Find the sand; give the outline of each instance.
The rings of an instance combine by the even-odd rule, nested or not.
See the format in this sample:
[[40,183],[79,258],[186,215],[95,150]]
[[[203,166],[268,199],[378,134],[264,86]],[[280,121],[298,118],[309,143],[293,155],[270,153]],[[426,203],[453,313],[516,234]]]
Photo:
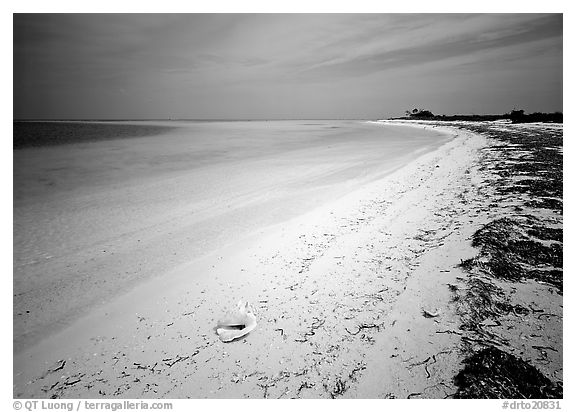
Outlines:
[[[484,188],[480,151],[491,143],[483,136],[451,128],[443,130],[455,137],[440,147],[379,178],[366,180],[354,190],[286,220],[266,225],[203,256],[139,284],[105,304],[97,306],[65,328],[14,355],[14,393],[15,397],[126,398],[322,398],[339,397],[362,398],[443,398],[457,392],[453,380],[462,362],[460,320],[449,285],[458,283],[464,275],[458,263],[477,254],[470,244],[470,236],[492,217],[478,212],[491,199],[478,195]],[[223,344],[214,331],[218,320],[241,300],[251,302],[259,326],[241,340]],[[547,290],[544,285],[527,282],[525,299],[545,305]],[[400,125],[408,131],[435,125]]]
[[289,121],[285,122],[143,122],[159,126],[178,126],[167,135],[19,150],[14,151],[14,339],[15,349],[20,350],[65,327],[80,316],[147,279],[161,275],[232,242],[238,241],[256,230],[297,216],[354,190],[365,183],[379,178],[445,141],[447,135],[408,131],[397,127],[384,128],[358,121]]

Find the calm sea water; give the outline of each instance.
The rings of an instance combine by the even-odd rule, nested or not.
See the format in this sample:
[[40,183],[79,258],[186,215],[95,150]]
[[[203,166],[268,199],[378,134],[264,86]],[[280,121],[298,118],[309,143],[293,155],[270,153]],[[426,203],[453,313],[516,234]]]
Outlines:
[[271,160],[266,172],[273,173],[282,166],[282,175],[302,176],[310,172],[325,180],[327,172],[332,175],[332,181],[338,181],[364,174],[369,175],[388,168],[388,164],[414,152],[438,145],[445,138],[438,133],[411,128],[375,125],[360,121],[308,121],[154,121],[100,122],[14,122],[14,192],[15,206],[27,201],[42,201],[49,197],[58,197],[79,190],[92,192],[112,185],[131,184],[135,179],[167,177],[190,172],[200,168],[212,167],[215,176],[232,165],[243,164],[242,170]]
[[74,143],[89,142],[122,138],[152,136],[161,134],[170,130],[171,126],[161,126],[148,124],[126,124],[99,122],[13,122],[13,145],[14,149],[30,147],[39,147]]

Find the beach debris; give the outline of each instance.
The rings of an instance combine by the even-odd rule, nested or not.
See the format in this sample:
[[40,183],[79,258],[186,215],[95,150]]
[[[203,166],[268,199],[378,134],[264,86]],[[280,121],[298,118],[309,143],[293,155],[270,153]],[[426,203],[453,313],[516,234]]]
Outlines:
[[408,369],[410,369],[416,366],[425,365],[429,360],[430,362],[431,357],[430,356],[425,359],[425,360],[408,365]]
[[341,379],[341,377],[337,377],[334,384],[332,385],[327,384],[329,383],[324,382],[323,386],[326,391],[330,396],[333,399],[344,394],[348,388],[347,389],[346,382]]
[[368,329],[375,328],[378,330],[380,329],[380,325],[374,324],[369,324],[363,323],[356,326],[357,330],[358,331],[354,332],[350,331],[347,327],[343,328],[350,334],[353,335],[357,335],[361,331],[364,329]]
[[64,360],[58,360],[58,361],[45,371],[43,375],[39,378],[43,379],[50,374],[63,369],[65,367],[66,363],[66,361]]
[[46,385],[41,387],[41,390],[46,393],[52,390],[60,384],[60,383],[61,382],[57,381],[51,385]]
[[295,289],[299,284],[300,283],[296,283],[290,286],[286,287],[286,289],[290,289],[291,291],[295,290]]
[[511,281],[519,281],[528,278],[554,286],[561,292],[563,284],[562,271],[563,258],[562,237],[561,231],[552,231],[541,225],[539,219],[518,216],[513,218],[509,217],[502,218],[489,222],[472,235],[472,246],[480,249],[480,254],[474,258],[463,260],[460,266],[470,273],[474,272],[491,275],[492,277]]
[[54,399],[62,397],[65,391],[69,388],[73,386],[82,381],[82,378],[86,375],[83,373],[76,373],[72,375],[67,377],[63,375],[60,380],[56,382],[51,385],[46,385],[41,388],[42,391],[46,393],[53,391],[53,392],[50,396],[50,398]]
[[307,332],[305,332],[302,338],[295,339],[295,341],[300,342],[306,342],[308,341],[308,337],[315,335],[317,329],[324,325],[325,321],[325,320],[317,318],[318,317],[313,317],[314,321]]
[[236,339],[238,339],[246,335],[256,328],[257,324],[256,319],[248,302],[244,303],[239,300],[236,311],[226,314],[223,318],[218,321],[216,331],[219,337],[222,342],[230,342]]
[[173,365],[179,362],[186,360],[190,358],[190,356],[184,356],[176,355],[178,356],[174,357],[162,359],[162,363],[163,361],[167,366],[171,368]]
[[533,366],[521,359],[493,347],[489,347],[475,353],[464,361],[465,368],[457,374],[454,381],[459,389],[454,398],[491,398],[510,399],[514,398],[535,399],[563,398],[563,389],[561,383],[554,383]]
[[440,310],[437,310],[433,311],[422,308],[422,312],[423,316],[427,318],[431,318],[438,317],[440,314]]
[[313,383],[307,382],[309,381],[304,381],[300,386],[297,391],[297,395],[299,396],[301,391],[304,389],[309,389],[314,388],[315,384]]
[[76,384],[80,382],[85,374],[83,373],[77,373],[75,374],[70,376],[64,381],[64,385],[69,386],[75,385]]
[[[424,366],[424,369],[426,373],[426,379],[430,379],[431,378],[431,374],[428,368],[430,366],[437,363],[436,354],[426,358],[426,359],[420,362],[414,363],[409,365],[407,369],[410,369],[416,366]],[[442,351],[444,352],[439,352],[438,355],[445,353],[450,353],[447,351]],[[432,360],[434,362],[429,362]]]
[[434,333],[441,334],[445,334],[443,333],[451,334],[455,334],[461,336],[462,334],[462,332],[459,332],[451,330],[445,330],[443,331],[437,331]]
[[[333,399],[344,395],[345,392],[351,387],[351,383],[357,382],[358,376],[362,371],[366,369],[366,364],[364,361],[360,361],[348,372],[347,377],[344,373],[344,375],[335,376],[334,382],[331,383],[330,380],[323,382],[324,389],[329,395]],[[311,386],[305,386],[309,388]],[[302,385],[300,390],[302,389]]]

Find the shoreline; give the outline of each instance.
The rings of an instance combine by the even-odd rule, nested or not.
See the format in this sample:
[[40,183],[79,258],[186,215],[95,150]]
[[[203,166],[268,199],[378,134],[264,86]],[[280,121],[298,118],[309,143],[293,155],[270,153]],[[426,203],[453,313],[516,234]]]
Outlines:
[[[482,152],[493,145],[486,136],[447,126],[455,138],[379,180],[367,184],[335,202],[298,217],[256,232],[249,242],[230,246],[162,277],[147,282],[104,307],[98,308],[74,325],[14,357],[14,397],[112,398],[337,398],[452,398],[459,390],[454,381],[468,352],[463,351],[462,313],[454,300],[453,286],[463,292],[467,275],[458,264],[479,254],[469,241],[498,211],[482,212],[491,199],[481,196],[486,187]],[[241,299],[252,304],[258,325],[254,331],[236,342],[222,344],[214,331],[217,320]],[[534,282],[525,282],[523,296],[530,296],[530,290],[547,290]],[[529,331],[531,326],[520,324],[513,313],[507,313],[517,329]]]
[[[15,193],[14,228],[14,344],[19,350],[69,325],[75,319],[146,280],[165,273],[250,234],[254,230],[287,220],[338,198],[373,180],[389,173],[420,154],[413,150],[432,150],[445,139],[442,134],[407,133],[396,128],[379,131],[379,126],[351,123],[313,125],[286,123],[280,126],[266,123],[245,124],[234,135],[230,125],[220,124],[217,129],[200,125],[159,139],[151,138],[120,140],[111,143],[35,149],[19,153],[24,157],[15,159],[16,181],[23,192],[24,203]],[[360,133],[358,149],[349,133]],[[377,151],[386,147],[389,138],[392,144],[391,153]],[[107,159],[105,169],[97,159]],[[257,148],[264,140],[268,141],[266,147]],[[244,137],[248,132],[256,132],[256,136]],[[221,151],[231,145],[229,155]],[[215,137],[217,142],[206,142]]]
[[[203,309],[207,317],[209,313],[214,316],[196,326],[201,326],[198,331],[201,338],[200,342],[217,337],[211,333],[214,322],[219,310],[225,311],[230,305],[234,305],[241,297],[252,302],[258,302],[262,300],[271,300],[270,291],[251,291],[249,286],[256,287],[248,277],[248,269],[238,271],[238,264],[230,261],[235,259],[240,260],[245,260],[247,256],[254,256],[258,254],[261,258],[276,259],[276,264],[268,264],[257,261],[246,262],[252,266],[251,274],[263,271],[258,267],[263,265],[269,269],[279,267],[278,259],[284,260],[286,274],[282,276],[278,274],[272,279],[267,279],[261,282],[264,289],[272,287],[270,282],[292,282],[291,277],[299,275],[302,268],[295,268],[295,274],[289,269],[298,259],[305,267],[309,261],[301,259],[301,240],[305,233],[294,233],[300,231],[304,232],[317,231],[321,222],[332,231],[341,230],[345,233],[329,235],[308,232],[308,236],[314,236],[319,243],[315,247],[324,248],[330,243],[349,232],[353,233],[357,224],[364,221],[360,219],[354,223],[348,222],[351,218],[350,213],[357,213],[358,207],[364,200],[369,199],[382,190],[382,185],[390,189],[390,185],[383,183],[402,175],[415,168],[422,162],[430,162],[430,157],[438,156],[438,150],[445,150],[446,146],[452,145],[453,139],[439,149],[425,154],[396,171],[382,179],[368,184],[350,194],[346,195],[337,202],[320,208],[284,223],[268,228],[272,240],[262,240],[262,232],[255,235],[261,239],[249,248],[243,247],[240,253],[233,245],[227,258],[223,259],[217,252],[210,257],[203,259],[203,267],[207,268],[204,275],[198,275],[203,270],[198,270],[199,263],[195,261],[194,280],[188,279],[188,287],[182,284],[186,276],[187,270],[185,266],[172,273],[150,281],[123,296],[119,304],[117,299],[112,303],[97,309],[90,314],[63,331],[24,351],[15,355],[15,381],[22,383],[22,379],[29,380],[34,374],[39,375],[41,369],[50,367],[49,363],[56,358],[70,359],[68,369],[72,369],[71,361],[85,351],[79,350],[79,340],[85,339],[84,346],[90,335],[109,336],[111,331],[130,330],[143,325],[134,324],[136,317],[135,310],[130,303],[134,303],[141,307],[140,311],[148,310],[152,312],[147,316],[154,316],[151,308],[147,308],[148,304],[136,303],[147,300],[141,296],[154,296],[160,284],[165,288],[166,283],[171,279],[173,285],[171,293],[187,290],[187,298],[195,302],[210,298],[214,307],[206,307],[207,302],[195,309]],[[289,247],[294,260],[290,261],[287,253],[280,254],[280,249],[273,253],[268,249],[264,255],[262,250],[272,245],[279,248],[281,244]],[[259,327],[251,334],[247,336],[245,342],[248,342],[264,328],[265,323],[259,318]],[[104,350],[99,349],[97,344],[90,351],[94,353],[111,351],[111,346]],[[397,180],[394,185],[395,190],[402,191],[402,182]],[[222,281],[233,281],[235,286],[222,287]],[[110,321],[115,315],[106,316],[107,312],[118,314],[118,319]],[[340,224],[334,216],[338,216],[339,221],[343,219],[348,223]],[[202,281],[211,286],[201,287]],[[113,340],[117,342],[122,339],[116,336]],[[211,342],[217,346],[223,344],[219,342]],[[24,372],[22,376],[18,375],[19,370]],[[148,341],[147,337],[140,337],[144,341]],[[41,391],[33,396],[43,395]],[[238,283],[240,279],[244,279],[244,283]],[[94,324],[102,327],[94,329]],[[117,309],[108,310],[116,305]],[[125,314],[131,310],[130,316]],[[293,290],[283,288],[293,293]],[[196,396],[202,396],[199,391]],[[197,286],[193,282],[200,282]],[[201,317],[201,313],[194,316]],[[155,350],[162,350],[158,346]],[[191,310],[197,305],[192,305]],[[161,327],[156,323],[156,328]],[[19,393],[17,388],[14,393]],[[235,342],[231,345],[239,345]],[[209,396],[209,390],[205,395]],[[167,320],[166,324],[172,323]],[[52,354],[48,355],[51,350]]]

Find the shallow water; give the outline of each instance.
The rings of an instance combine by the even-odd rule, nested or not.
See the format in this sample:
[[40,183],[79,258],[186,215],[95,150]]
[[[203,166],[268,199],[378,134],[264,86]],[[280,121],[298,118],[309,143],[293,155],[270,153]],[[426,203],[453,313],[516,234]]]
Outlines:
[[92,122],[70,121],[17,121],[13,123],[13,145],[14,149],[18,149],[28,147],[38,147],[106,140],[122,138],[150,136],[158,135],[166,132],[170,130],[172,126],[162,126],[150,124],[132,124],[113,122]]
[[[14,150],[14,196],[17,204],[61,195],[75,191],[106,187],[137,179],[191,171],[204,167],[270,159],[296,161],[289,166],[295,168],[338,162],[332,171],[337,173],[360,163],[366,168],[359,173],[370,173],[387,167],[380,161],[392,161],[396,158],[439,143],[439,135],[401,127],[378,126],[352,121],[266,121],[236,122],[167,122],[110,122],[105,124],[83,123],[74,124],[54,122],[46,129],[46,123],[40,123],[32,132],[34,141],[47,141],[36,146]],[[37,136],[42,130],[46,131],[46,139]],[[58,128],[66,137],[58,138]],[[25,136],[18,138],[26,142]]]

